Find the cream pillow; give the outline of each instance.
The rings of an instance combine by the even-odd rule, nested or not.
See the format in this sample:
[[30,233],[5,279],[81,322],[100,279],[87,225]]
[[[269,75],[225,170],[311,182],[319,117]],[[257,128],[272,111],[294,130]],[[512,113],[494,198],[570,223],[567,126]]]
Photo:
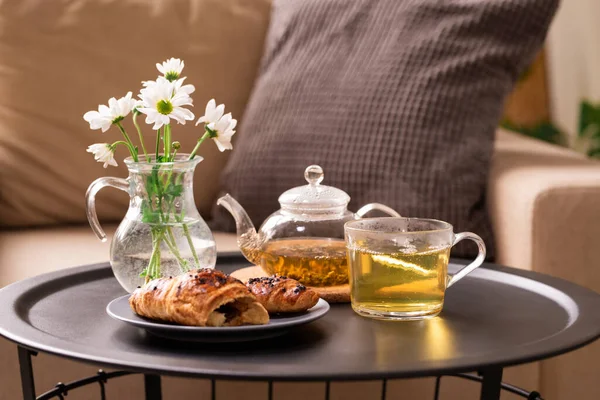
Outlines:
[[[103,169],[85,149],[91,143],[116,141],[121,137],[116,129],[103,133],[92,131],[82,117],[85,112],[107,103],[108,97],[122,97],[130,89],[136,96],[142,80],[155,79],[158,74],[154,64],[173,56],[185,60],[187,83],[195,84],[195,115],[202,115],[207,101],[214,97],[239,119],[251,90],[260,59],[270,11],[270,0],[117,0],[81,0],[66,2],[39,0],[8,0],[0,5],[0,197],[0,226],[9,227],[85,222],[84,193],[94,179],[104,175],[127,177],[127,171],[121,160],[127,155],[123,148],[117,151],[118,168]],[[205,143],[199,153],[206,158],[196,170],[195,195],[199,210],[206,216],[216,196],[218,177],[228,155],[218,151],[213,143]],[[105,189],[98,195],[98,212],[101,219],[119,221],[124,217],[128,202],[127,194],[113,189]],[[191,151],[202,129],[190,124],[174,126],[174,139],[181,142],[184,150]],[[146,140],[154,135],[141,120],[147,131]]]

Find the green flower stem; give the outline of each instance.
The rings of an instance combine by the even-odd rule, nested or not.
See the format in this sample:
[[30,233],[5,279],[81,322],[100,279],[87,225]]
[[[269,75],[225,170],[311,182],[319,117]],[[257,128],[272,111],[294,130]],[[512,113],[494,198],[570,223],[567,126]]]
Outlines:
[[133,112],[133,123],[137,130],[141,146],[147,162],[151,161],[146,150],[144,141],[140,126],[137,122],[137,117],[139,114],[139,112],[135,110]]
[[123,127],[120,122],[114,122],[122,133],[126,141],[129,145],[131,154],[134,161],[137,162],[139,161],[138,158],[137,152],[129,136]]
[[[173,232],[171,227],[169,226],[166,227],[168,236],[164,238],[165,242],[166,242],[171,246],[175,246],[176,244],[176,240]],[[180,254],[178,250],[177,248],[177,254]]]
[[157,131],[156,140],[156,145],[155,158],[155,162],[158,162],[159,153],[160,139],[161,136],[160,131],[162,130],[158,129]]
[[170,124],[168,124],[164,126],[164,136],[163,140],[164,144],[164,150],[165,156],[167,161],[172,161],[171,156],[171,128]]
[[[192,240],[188,225],[185,223],[183,223],[184,218],[183,211],[180,214],[175,216],[175,219],[177,222],[182,224],[182,227],[189,246],[194,259],[196,268],[200,268],[200,264],[198,256]],[[171,211],[175,214],[174,204],[171,204]],[[178,175],[176,179],[178,182],[182,175]]]
[[177,247],[175,238],[172,230],[171,227],[167,227],[167,232],[169,236],[169,238],[171,242],[169,242],[168,238],[165,238],[165,241],[174,255],[178,261],[183,272],[185,272],[189,271],[189,267],[187,261],[182,258],[180,253]]
[[151,274],[152,279],[160,278],[161,260],[161,254],[160,245],[162,240],[164,236],[164,230],[160,229],[158,234],[154,245],[155,251],[155,258],[154,262],[152,266],[152,276]]
[[[194,259],[196,268],[200,268],[200,264],[198,256],[192,240],[188,225],[185,223],[183,223],[183,211],[180,215],[175,217],[176,221],[182,224],[182,227],[189,246]],[[172,209],[174,212],[174,207],[172,204]],[[179,178],[182,176],[180,175],[177,177]]]
[[160,277],[161,258],[160,241],[158,241],[156,245],[155,259],[153,265],[153,271],[151,277],[151,279],[156,279]]
[[192,241],[188,226],[186,223],[183,223],[182,226],[183,229],[191,251],[197,268],[200,268],[200,264],[198,256]]
[[204,128],[207,130],[203,136],[199,139],[196,145],[192,151],[189,157],[189,160],[192,160],[195,156],[200,146],[207,138],[211,137],[211,133],[208,129],[209,128]]
[[[165,182],[165,188],[166,186],[167,188],[170,183],[173,173],[173,168],[172,166],[169,170],[166,181]],[[179,183],[179,179],[183,174],[182,175],[181,173],[176,175],[176,179],[175,184],[177,184]],[[174,151],[173,156],[174,157],[176,153],[176,151]]]
[[[169,170],[167,177],[164,184],[165,187],[169,187],[168,186],[171,180],[173,172],[173,168],[172,166]],[[183,179],[183,173],[179,174],[178,173],[175,183],[176,185],[180,184],[182,179]],[[177,149],[174,149],[173,152],[172,158],[171,160],[173,161],[177,153]]]
[[146,267],[145,282],[146,283],[158,277],[160,269],[160,243],[162,239],[163,233],[160,229],[152,228],[151,232],[152,234],[153,250],[149,262],[148,266]]
[[129,149],[129,143],[128,143],[124,141],[117,141],[113,143],[112,142],[111,147],[117,147],[115,146],[121,144],[127,146]]
[[165,216],[165,215],[162,210],[162,198],[163,198],[162,194],[159,194],[158,198],[158,202],[157,206],[160,214],[160,216],[162,223],[167,223],[168,221],[168,216]]
[[164,241],[171,252],[174,255],[178,262],[182,271],[185,272],[189,271],[189,267],[187,266],[187,262],[181,258],[181,256],[178,252],[176,246],[171,243],[165,238],[164,237]]
[[117,141],[109,145],[113,148],[113,152],[116,146],[120,144],[125,145],[128,149],[128,151],[132,154],[132,158],[134,153],[135,155],[135,149],[132,148],[130,144],[124,141]]
[[[164,215],[162,211],[162,206],[163,192],[161,183],[159,181],[159,164],[153,165],[151,175],[153,179],[151,180],[152,186],[152,190],[156,195],[157,202],[156,206],[156,210],[159,211],[159,214],[161,222],[165,222],[164,219]],[[154,203],[151,198],[148,204],[149,204],[151,211],[154,211]],[[150,192],[148,189],[147,187],[148,192]]]
[[[188,263],[181,255],[177,247],[175,238],[170,226],[165,228],[155,228],[152,230],[153,242],[153,249],[148,266],[146,270],[146,283],[161,276],[161,256],[160,245],[163,241],[177,260],[183,272],[186,272],[190,270]],[[188,227],[185,223],[183,226],[189,244],[193,254],[196,265],[199,265],[198,257],[192,244],[191,238]],[[166,233],[169,236],[165,236]]]

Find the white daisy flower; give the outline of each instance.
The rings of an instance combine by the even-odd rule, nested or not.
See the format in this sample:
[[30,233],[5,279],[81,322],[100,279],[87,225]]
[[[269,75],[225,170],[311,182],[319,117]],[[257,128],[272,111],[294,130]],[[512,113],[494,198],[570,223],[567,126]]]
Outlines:
[[171,58],[161,64],[157,63],[156,66],[160,73],[161,72],[168,81],[175,81],[179,78],[184,67],[184,62],[179,59]]
[[205,111],[205,115],[199,118],[195,125],[202,123],[209,124],[218,122],[224,114],[224,108],[225,108],[224,104],[216,105],[215,99],[212,99],[207,103]]
[[[195,92],[195,88],[192,84],[182,85],[186,77],[184,77],[173,82],[175,86],[175,90],[180,90],[188,94]],[[156,81],[142,81],[143,88],[149,88],[154,86],[158,83],[163,82],[169,82],[165,77],[159,76]]]
[[235,133],[234,129],[237,124],[237,120],[232,118],[231,113],[227,113],[220,118],[217,122],[212,122],[206,125],[206,128],[209,130],[210,136],[215,142],[219,150],[222,152],[226,150],[232,150],[233,148],[231,141],[232,137]]
[[141,100],[135,100],[134,107],[133,105],[133,110],[135,110],[139,112],[139,108],[143,107],[144,106],[144,102]]
[[107,143],[100,143],[94,144],[89,146],[86,151],[93,154],[96,161],[100,162],[104,162],[103,166],[105,169],[109,165],[116,167],[118,165],[114,157],[114,147]]
[[189,94],[194,90],[193,85],[187,85],[183,86],[175,82],[170,82],[165,79],[160,79],[155,82],[147,85],[141,92],[139,96],[143,103],[137,110],[146,115],[146,124],[154,124],[153,129],[157,130],[170,123],[170,119],[174,119],[181,124],[185,124],[186,120],[194,120],[194,114],[182,106],[191,106],[193,101]]
[[90,128],[94,130],[98,129],[102,129],[102,132],[106,132],[114,122],[115,123],[119,122],[130,113],[135,105],[136,100],[132,99],[132,93],[128,92],[126,96],[119,99],[110,98],[108,102],[108,106],[99,104],[98,111],[90,111],[84,114],[83,118],[90,124]]
[[188,94],[188,95],[194,92],[195,91],[195,87],[191,84],[183,85],[183,83],[186,78],[184,77],[174,82],[176,90],[184,92]]

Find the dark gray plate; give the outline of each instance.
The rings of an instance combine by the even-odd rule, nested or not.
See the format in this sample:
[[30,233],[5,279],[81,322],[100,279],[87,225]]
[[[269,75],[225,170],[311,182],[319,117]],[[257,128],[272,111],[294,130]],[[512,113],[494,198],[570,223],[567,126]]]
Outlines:
[[311,322],[324,316],[330,308],[329,304],[322,299],[313,307],[304,313],[271,315],[269,323],[265,325],[255,325],[232,327],[202,327],[184,326],[154,321],[140,317],[133,312],[128,303],[129,295],[125,295],[115,299],[108,304],[106,311],[111,317],[145,330],[154,335],[170,339],[200,342],[238,342],[258,340],[273,337],[284,334],[297,327]]

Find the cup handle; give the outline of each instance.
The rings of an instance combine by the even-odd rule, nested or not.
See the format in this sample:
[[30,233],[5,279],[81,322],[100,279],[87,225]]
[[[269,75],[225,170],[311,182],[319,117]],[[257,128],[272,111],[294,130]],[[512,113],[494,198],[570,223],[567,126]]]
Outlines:
[[447,287],[448,288],[473,271],[473,270],[482,265],[486,256],[486,249],[485,244],[481,237],[471,232],[465,232],[456,234],[452,246],[456,245],[456,244],[465,239],[469,239],[473,241],[477,244],[478,248],[478,254],[475,260],[463,268],[451,277],[448,282]]
[[364,217],[367,213],[374,210],[378,210],[383,212],[393,217],[401,217],[400,214],[390,207],[383,204],[377,203],[369,203],[360,208],[356,213],[360,218]]
[[130,188],[129,181],[125,179],[113,177],[103,177],[97,179],[90,184],[86,193],[86,212],[88,220],[92,229],[96,235],[102,242],[106,242],[106,235],[99,222],[97,215],[95,203],[95,197],[99,190],[107,186],[116,188],[124,191],[128,193]]

